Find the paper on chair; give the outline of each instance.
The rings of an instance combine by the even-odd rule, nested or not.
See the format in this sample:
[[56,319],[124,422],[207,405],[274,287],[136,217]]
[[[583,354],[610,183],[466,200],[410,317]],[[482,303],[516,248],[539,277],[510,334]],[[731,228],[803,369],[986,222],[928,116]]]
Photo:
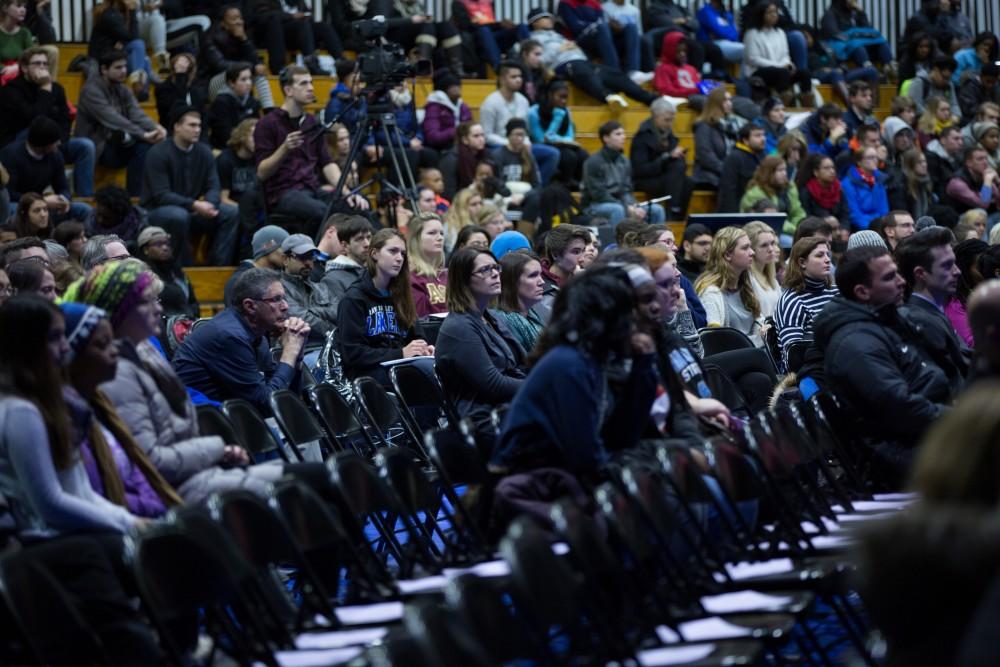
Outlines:
[[690,621],[680,624],[680,632],[685,641],[692,642],[696,641],[715,640],[746,637],[751,635],[752,629],[733,624],[719,617],[709,617]]
[[322,650],[367,645],[384,637],[388,632],[387,628],[381,627],[374,628],[363,628],[325,632],[305,633],[295,638],[295,646],[301,650]]
[[841,535],[822,535],[811,538],[810,542],[814,547],[819,549],[845,546],[850,544],[852,540],[849,537]]
[[402,594],[407,595],[411,595],[421,593],[436,592],[441,591],[449,582],[448,576],[436,575],[416,579],[396,581],[397,587]]
[[506,561],[500,560],[483,562],[467,568],[444,568],[444,574],[449,577],[455,577],[462,574],[471,573],[481,577],[495,577],[508,576],[510,573],[510,566]]
[[658,667],[670,665],[679,665],[704,659],[710,655],[715,649],[715,644],[704,644],[700,645],[658,648],[639,652],[638,661],[644,667]]
[[777,558],[761,562],[755,562],[727,563],[725,566],[730,578],[737,581],[749,578],[786,573],[790,572],[794,570],[794,566],[790,558]]
[[[881,511],[881,512],[904,509],[912,503],[905,501],[852,501],[853,510],[857,512],[870,511]],[[841,513],[846,512],[846,509],[840,505],[833,506],[834,511]]]
[[914,492],[908,492],[904,493],[895,493],[873,494],[872,498],[875,501],[908,501],[910,502],[918,500],[918,494]]
[[[274,654],[277,664],[281,667],[326,667],[344,663],[358,656],[364,650],[359,647],[351,647],[326,650],[286,651],[279,651]],[[263,664],[255,663],[255,667]]]
[[842,514],[838,516],[838,522],[855,522],[872,521],[887,518],[893,516],[896,512],[880,512],[882,513],[864,514]]
[[754,591],[740,591],[730,593],[701,597],[701,603],[705,610],[714,614],[720,614],[750,611],[770,611],[782,608],[792,601],[790,597],[765,594]]
[[392,601],[365,605],[342,606],[335,609],[336,617],[343,625],[354,625],[383,623],[400,620],[403,615],[403,602]]

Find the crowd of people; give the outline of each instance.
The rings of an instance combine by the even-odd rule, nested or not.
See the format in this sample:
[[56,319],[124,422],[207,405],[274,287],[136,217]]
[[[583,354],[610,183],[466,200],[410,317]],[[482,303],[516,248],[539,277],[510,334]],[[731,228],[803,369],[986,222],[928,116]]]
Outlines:
[[[403,362],[422,370],[458,416],[467,419],[491,487],[477,513],[484,533],[496,537],[519,515],[547,521],[552,485],[586,497],[624,463],[656,464],[654,442],[666,441],[701,463],[710,437],[739,443],[762,409],[835,396],[841,430],[863,450],[872,482],[887,490],[915,489],[929,509],[946,503],[989,509],[995,505],[995,425],[965,432],[993,408],[1000,360],[1000,73],[995,34],[974,34],[957,1],[926,3],[907,23],[898,59],[852,0],[835,0],[817,27],[798,24],[781,0],[757,0],[735,15],[716,0],[693,13],[669,0],[651,0],[644,16],[625,0],[562,0],[555,13],[532,8],[521,25],[497,18],[490,0],[454,0],[451,18],[426,16],[419,2],[393,2],[387,32],[411,58],[435,61],[434,88],[420,111],[406,82],[371,99],[349,49],[364,50],[349,22],[374,16],[375,2],[332,3],[329,21],[315,21],[306,5],[284,1],[220,7],[107,0],[97,6],[79,100],[69,100],[57,80],[58,58],[43,2],[28,22],[22,1],[0,5],[0,53],[9,61],[0,90],[0,182],[10,218],[0,229],[0,493],[6,502],[7,537],[54,567],[71,562],[101,572],[94,579],[68,574],[62,582],[76,597],[107,609],[98,634],[121,664],[155,663],[162,654],[116,569],[127,535],[221,492],[242,489],[264,498],[281,478],[305,473],[290,463],[254,458],[241,445],[201,432],[195,406],[241,399],[266,420],[274,392],[327,381],[349,396],[352,382],[366,377],[395,393],[390,367]],[[644,103],[650,112],[631,138],[617,119],[591,128],[602,146],[591,154],[579,144],[570,104],[571,86],[614,110]],[[236,268],[225,287],[225,309],[206,319],[185,271],[198,258]],[[862,590],[893,651],[909,652],[921,639],[882,602],[895,586],[869,578]],[[716,228],[689,221],[678,239],[667,220],[683,221],[694,190],[716,190],[718,213],[745,213],[746,225]],[[416,173],[416,190],[372,203],[358,189],[368,170],[394,164]],[[498,85],[475,112],[462,98],[462,80],[490,66]],[[325,63],[338,78],[321,120],[310,112]],[[691,157],[672,128],[681,104],[696,110]],[[125,169],[126,187],[93,188],[97,164]],[[815,106],[814,80],[832,84],[844,107],[830,101],[794,116],[786,108]],[[899,84],[889,118],[875,118],[880,84]],[[898,548],[865,551],[867,573],[888,566]],[[370,106],[396,117],[359,136]],[[405,179],[390,169],[383,192],[405,189]],[[282,100],[272,99],[267,75],[277,73]],[[153,89],[158,121],[140,105]],[[753,525],[758,506],[734,507]],[[291,46],[300,50],[303,64],[285,64]],[[269,53],[265,66],[252,39]]]

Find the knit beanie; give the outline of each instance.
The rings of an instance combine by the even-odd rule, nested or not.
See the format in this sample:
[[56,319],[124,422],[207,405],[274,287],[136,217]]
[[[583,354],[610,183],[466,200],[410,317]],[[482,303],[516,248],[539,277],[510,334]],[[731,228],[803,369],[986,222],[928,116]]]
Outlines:
[[490,249],[498,261],[506,254],[510,252],[522,249],[530,249],[530,243],[526,236],[516,231],[511,230],[500,233],[491,244]]
[[934,218],[930,216],[921,216],[916,220],[915,225],[915,232],[921,231],[930,227],[937,226]]
[[990,130],[995,129],[1000,129],[1000,125],[993,122],[977,122],[972,125],[971,131],[972,135],[977,142],[981,141],[982,137]]
[[154,277],[145,264],[138,260],[111,261],[95,267],[83,278],[76,281],[67,290],[63,300],[93,305],[108,311],[113,328],[119,326],[142,299],[145,291],[153,281]]
[[75,358],[76,354],[84,349],[100,321],[106,317],[105,311],[99,308],[78,303],[64,301],[60,306],[64,317],[69,351],[65,363],[70,363]]
[[888,246],[879,234],[872,230],[861,230],[850,235],[847,244],[847,250],[849,251],[855,248],[867,246],[883,248],[888,250]]

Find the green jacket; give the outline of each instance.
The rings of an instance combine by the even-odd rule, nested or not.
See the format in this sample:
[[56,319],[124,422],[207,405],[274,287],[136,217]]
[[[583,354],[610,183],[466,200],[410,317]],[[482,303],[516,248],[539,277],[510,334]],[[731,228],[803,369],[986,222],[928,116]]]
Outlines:
[[775,196],[768,196],[760,186],[755,185],[747,190],[740,201],[740,213],[748,213],[755,203],[763,199],[771,199],[777,206],[779,211],[787,214],[782,230],[784,234],[794,235],[799,222],[807,216],[800,202],[796,185],[790,182],[787,190]]

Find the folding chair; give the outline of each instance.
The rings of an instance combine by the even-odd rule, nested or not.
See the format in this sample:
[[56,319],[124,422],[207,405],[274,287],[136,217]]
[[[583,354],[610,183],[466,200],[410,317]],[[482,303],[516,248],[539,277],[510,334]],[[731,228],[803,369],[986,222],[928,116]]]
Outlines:
[[447,421],[449,427],[457,429],[460,418],[455,408],[444,392],[437,376],[431,377],[424,369],[408,364],[401,364],[390,367],[389,376],[403,409],[413,423],[419,425],[420,421],[415,411],[418,408],[436,409]]
[[196,406],[199,434],[203,436],[214,435],[221,437],[226,444],[242,444],[239,435],[232,423],[219,407],[211,404],[201,404]]
[[269,426],[250,403],[242,399],[231,399],[224,402],[222,406],[223,413],[227,416],[239,437],[238,442],[248,451],[254,462],[262,462],[279,458],[289,463],[301,461],[295,453],[289,454],[283,445],[274,435]]
[[377,381],[369,377],[355,379],[353,386],[362,412],[371,427],[377,432],[378,440],[387,446],[404,446],[426,462],[427,456],[423,449],[419,430],[400,410],[391,397]]
[[[303,462],[308,454],[311,460],[318,462],[339,448],[328,437],[319,422],[295,392],[282,388],[271,393],[269,400],[275,419],[293,453]],[[309,451],[314,446],[315,450]],[[313,458],[318,455],[319,459]]]
[[752,349],[756,346],[747,335],[737,329],[729,327],[706,327],[699,330],[705,357],[727,351],[747,348]]
[[435,600],[423,598],[408,604],[404,612],[404,626],[426,654],[433,656],[440,667],[490,667],[495,664],[488,656],[485,650],[463,626],[462,621],[454,611],[440,604]]
[[363,425],[354,409],[336,388],[328,384],[318,384],[310,390],[310,398],[329,436],[338,443],[337,449],[341,451],[353,450],[367,459],[373,456],[377,446]]

